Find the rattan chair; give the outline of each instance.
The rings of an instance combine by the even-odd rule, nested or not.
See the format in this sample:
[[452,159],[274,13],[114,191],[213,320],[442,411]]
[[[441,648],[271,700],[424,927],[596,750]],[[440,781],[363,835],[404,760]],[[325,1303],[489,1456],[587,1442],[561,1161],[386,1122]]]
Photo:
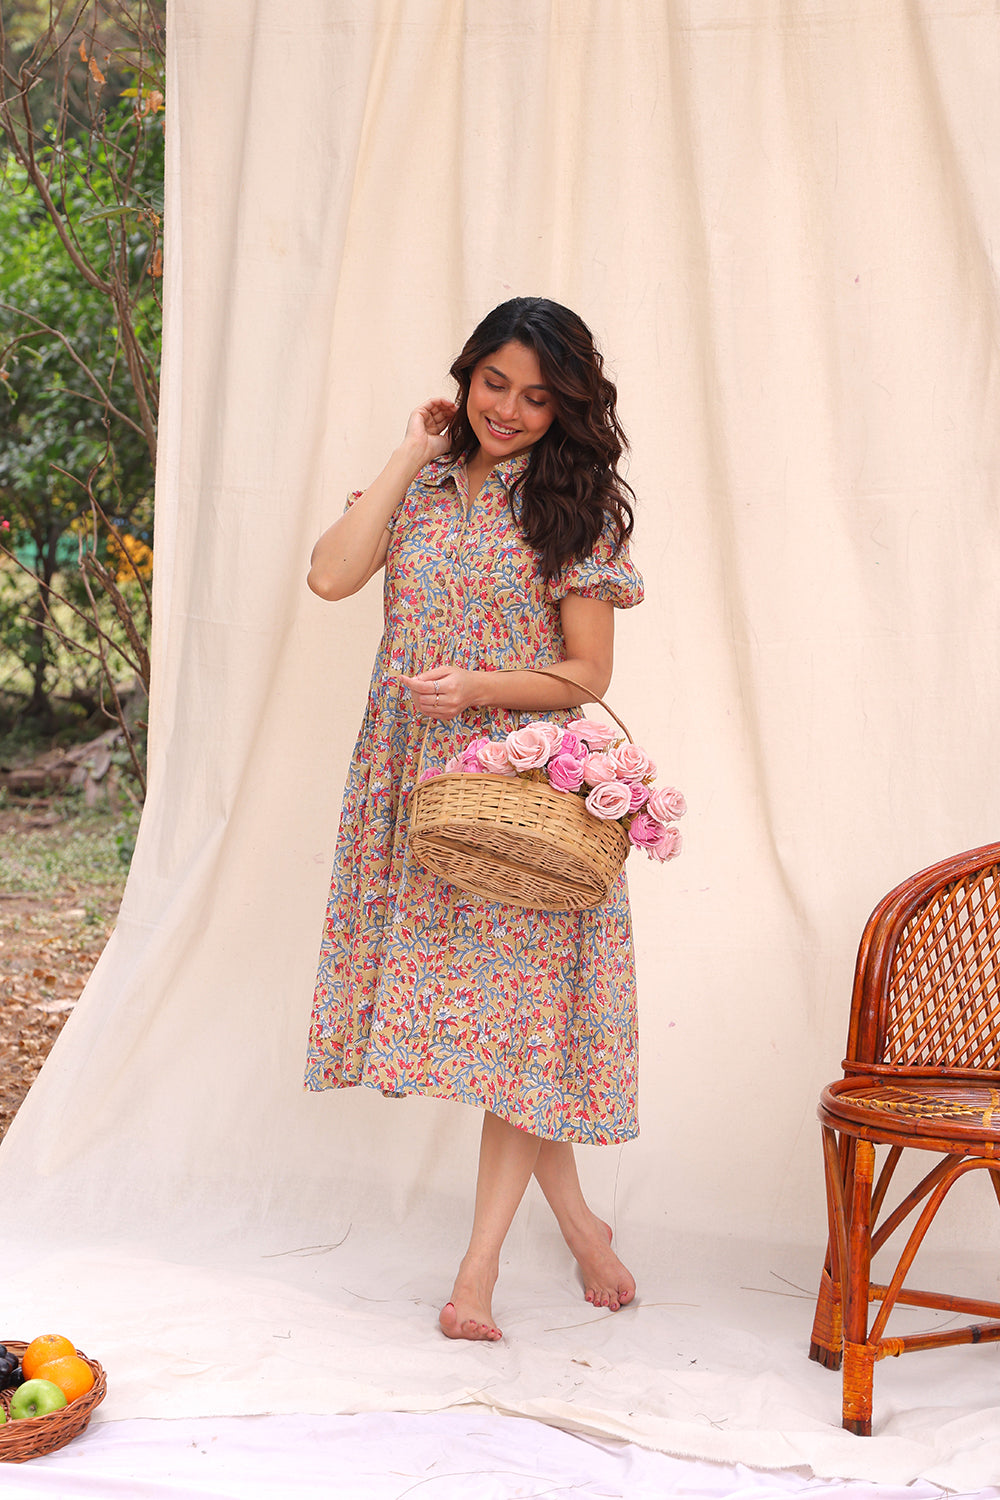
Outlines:
[[[916,1252],[950,1188],[965,1174],[983,1168],[1000,1200],[1000,843],[955,856],[911,877],[883,899],[866,924],[858,953],[844,1077],[823,1090],[818,1112],[823,1129],[830,1242],[814,1319],[810,1357],[835,1370],[843,1365],[843,1427],[862,1436],[871,1432],[874,1361],[913,1350],[1000,1340],[999,1320],[897,1337],[887,1336],[885,1323],[898,1303],[1000,1320],[1000,1303],[917,1290],[905,1285]],[[906,1148],[940,1154],[915,1188],[890,1210],[885,1200],[897,1165]],[[910,1230],[887,1283],[871,1282],[871,1258],[905,1225]],[[876,1146],[888,1147],[875,1180]],[[869,1326],[869,1304],[880,1304]]]

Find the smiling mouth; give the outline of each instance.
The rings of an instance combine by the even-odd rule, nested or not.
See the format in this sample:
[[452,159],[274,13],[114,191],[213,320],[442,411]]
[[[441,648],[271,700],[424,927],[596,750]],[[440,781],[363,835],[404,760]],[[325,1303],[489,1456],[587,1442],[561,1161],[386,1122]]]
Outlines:
[[509,438],[517,435],[518,429],[508,428],[499,426],[493,422],[488,417],[485,420],[490,431],[500,438]]

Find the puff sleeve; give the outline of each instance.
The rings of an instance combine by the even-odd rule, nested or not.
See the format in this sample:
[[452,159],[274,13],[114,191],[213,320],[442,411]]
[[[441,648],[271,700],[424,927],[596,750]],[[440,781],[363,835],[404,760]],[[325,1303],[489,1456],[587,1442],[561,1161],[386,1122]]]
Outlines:
[[630,608],[642,602],[644,595],[643,579],[631,560],[627,540],[616,555],[614,545],[615,533],[611,525],[606,525],[592,553],[585,559],[568,564],[546,586],[549,599],[556,603],[571,593],[604,600],[621,609]]
[[[349,491],[344,505],[343,514],[346,514],[363,495],[366,491],[359,489]],[[386,524],[386,529],[390,534],[394,531],[402,505],[401,503],[389,518]]]

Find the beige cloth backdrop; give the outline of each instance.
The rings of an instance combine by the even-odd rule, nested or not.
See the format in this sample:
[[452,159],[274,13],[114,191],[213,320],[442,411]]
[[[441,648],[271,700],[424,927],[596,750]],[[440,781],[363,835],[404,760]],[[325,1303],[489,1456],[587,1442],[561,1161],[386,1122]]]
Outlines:
[[[916,867],[997,836],[997,287],[991,254],[1000,232],[1000,15],[989,0],[298,0],[172,0],[170,23],[168,318],[157,530],[150,794],[117,932],[0,1155],[4,1202],[22,1204],[8,1254],[15,1269],[50,1256],[48,1278],[20,1274],[9,1322],[75,1322],[76,1338],[118,1358],[110,1415],[439,1406],[474,1399],[691,1453],[901,1480],[919,1473],[982,1485],[996,1477],[1000,1408],[982,1415],[989,1350],[912,1358],[876,1372],[876,1439],[864,1446],[838,1433],[839,1381],[803,1358],[825,1231],[815,1098],[842,1055],[854,952],[864,918],[879,896]],[[639,1276],[645,1303],[616,1322],[587,1314],[553,1231],[533,1198],[515,1230],[496,1308],[509,1343],[496,1357],[443,1345],[433,1326],[467,1227],[478,1119],[458,1106],[301,1090],[304,1041],[341,789],[381,625],[378,583],[337,607],[310,597],[303,582],[312,539],[382,464],[415,403],[449,389],[446,368],[474,321],[512,293],[545,293],[580,310],[607,350],[633,446],[637,554],[649,598],[620,621],[612,702],[689,799],[684,858],[666,868],[630,861],[640,986],[642,1139],[626,1150],[584,1153],[584,1174]],[[997,1231],[972,1184],[949,1253]]]

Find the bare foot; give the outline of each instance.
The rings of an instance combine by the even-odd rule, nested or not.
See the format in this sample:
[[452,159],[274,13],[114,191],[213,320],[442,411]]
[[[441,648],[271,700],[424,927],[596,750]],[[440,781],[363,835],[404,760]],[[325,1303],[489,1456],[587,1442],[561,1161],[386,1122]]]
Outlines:
[[634,1278],[611,1248],[612,1232],[610,1226],[593,1213],[591,1221],[585,1228],[564,1234],[576,1259],[583,1278],[585,1300],[594,1306],[616,1311],[630,1303],[635,1298],[636,1286]]
[[448,1338],[496,1342],[502,1338],[502,1333],[493,1320],[491,1298],[497,1272],[466,1265],[463,1260],[454,1286],[452,1298],[439,1313],[439,1321],[443,1332]]

